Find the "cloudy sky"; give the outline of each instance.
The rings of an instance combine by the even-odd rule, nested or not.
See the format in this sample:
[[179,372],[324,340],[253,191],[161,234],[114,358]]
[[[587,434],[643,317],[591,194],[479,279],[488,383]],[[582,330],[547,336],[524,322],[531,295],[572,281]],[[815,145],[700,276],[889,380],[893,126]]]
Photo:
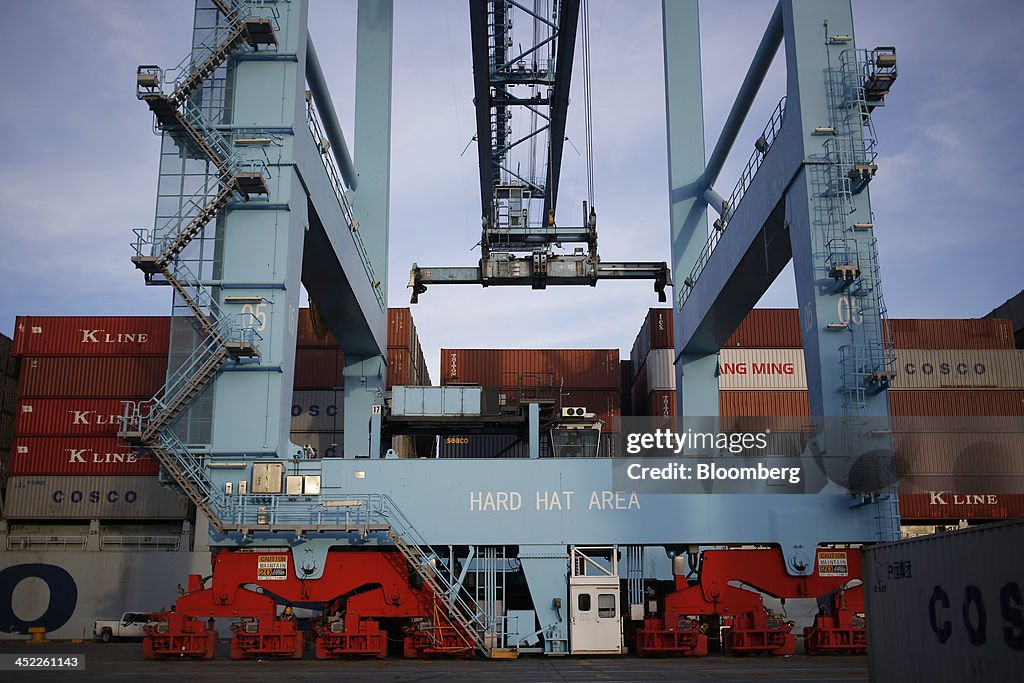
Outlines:
[[[41,0],[30,2],[3,1],[8,32],[0,47],[5,68],[0,73],[0,332],[11,335],[16,315],[164,314],[171,306],[166,288],[146,288],[129,261],[131,229],[152,224],[159,140],[151,131],[151,114],[134,96],[134,70],[140,62],[174,66],[189,49],[192,0]],[[897,45],[900,77],[875,123],[880,142],[879,173],[871,188],[886,301],[893,317],[972,317],[984,314],[1024,287],[1020,217],[1024,212],[1024,159],[1019,138],[1024,55],[1016,46],[1024,6],[1013,0],[987,0],[972,5],[924,0],[853,0],[858,46]],[[467,0],[396,0],[389,299],[392,306],[408,305],[407,274],[412,261],[424,265],[472,265],[478,257],[479,211],[475,148],[461,154],[475,132]],[[590,0],[595,178],[602,259],[609,260],[670,260],[660,1]],[[555,288],[539,292],[521,288],[434,287],[413,312],[435,378],[439,347],[630,347],[646,308],[658,305],[649,283],[602,283],[596,288]],[[710,151],[774,5],[774,0],[705,0],[701,16],[707,146]],[[355,0],[311,0],[311,28],[343,125],[351,137]],[[718,185],[727,194],[754,140],[785,88],[780,54]],[[567,146],[559,216],[572,221],[587,190],[582,157]],[[796,305],[789,268],[761,301],[762,306]],[[575,78],[568,136],[583,151],[581,79]]]

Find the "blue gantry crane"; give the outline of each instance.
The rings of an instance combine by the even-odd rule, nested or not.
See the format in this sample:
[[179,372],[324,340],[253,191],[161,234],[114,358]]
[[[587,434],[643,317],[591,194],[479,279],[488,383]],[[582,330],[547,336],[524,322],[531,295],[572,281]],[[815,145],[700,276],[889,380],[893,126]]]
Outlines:
[[[322,615],[314,627],[317,657],[382,656],[390,639],[400,639],[406,655],[622,653],[631,641],[643,653],[705,654],[712,617],[729,621],[728,644],[735,652],[792,652],[792,623],[768,612],[758,594],[725,585],[737,579],[776,597],[838,595],[807,635],[820,651],[862,651],[864,624],[857,613],[856,544],[893,539],[899,528],[889,469],[885,390],[892,373],[868,191],[875,169],[873,115],[897,75],[894,48],[856,49],[849,0],[780,0],[717,145],[705,164],[697,0],[664,0],[663,17],[679,406],[685,416],[717,416],[717,350],[789,260],[795,263],[814,427],[806,446],[813,458],[856,464],[858,479],[835,477],[814,495],[762,487],[730,496],[637,491],[616,474],[622,460],[573,447],[539,454],[539,401],[523,400],[520,417],[534,446],[526,459],[399,459],[381,446],[381,422],[415,415],[443,428],[491,421],[479,387],[399,387],[388,404],[385,353],[393,11],[391,0],[359,0],[357,21],[354,156],[343,134],[309,33],[306,0],[196,0],[192,50],[176,68],[138,67],[138,97],[150,107],[162,142],[155,226],[137,231],[134,262],[149,283],[173,289],[171,370],[163,390],[149,401],[126,404],[122,437],[154,454],[166,482],[187,494],[210,527],[214,574],[189,577],[188,591],[148,634],[146,656],[212,656],[216,638],[206,619],[234,618],[233,657],[302,657],[304,636],[282,604],[314,607]],[[413,269],[414,297],[429,282],[592,284],[602,277],[650,277],[668,286],[665,264],[605,264],[598,259],[592,196],[580,227],[560,228],[554,220],[579,1],[470,0],[483,223],[481,265],[474,269]],[[343,456],[321,459],[287,438],[301,285],[345,351]],[[770,61],[784,44],[788,88],[728,200],[713,188]],[[513,142],[506,124],[513,107],[536,119],[536,135]],[[533,30],[533,48],[514,51],[508,35],[517,16]],[[510,152],[538,139],[546,131],[547,145],[513,168]],[[556,427],[565,431],[592,428],[592,416],[566,413]],[[550,245],[577,242],[588,246],[555,256]],[[718,213],[708,236],[707,206]]]

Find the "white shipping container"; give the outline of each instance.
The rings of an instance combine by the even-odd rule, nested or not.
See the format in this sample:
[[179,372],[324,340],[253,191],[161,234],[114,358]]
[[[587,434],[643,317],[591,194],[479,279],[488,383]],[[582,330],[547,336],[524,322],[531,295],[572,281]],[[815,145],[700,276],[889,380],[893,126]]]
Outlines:
[[21,475],[8,478],[4,512],[8,519],[181,519],[187,515],[189,503],[185,497],[161,485],[157,476],[125,476],[103,475],[49,476]]
[[807,381],[802,349],[765,349],[731,348],[721,350],[719,357],[719,390],[807,390]]
[[325,390],[295,390],[292,397],[291,426],[291,432],[343,432],[343,391]]
[[988,388],[1007,389],[1024,389],[1024,351],[979,349],[945,350],[896,349],[896,375],[891,385],[892,389]]
[[[936,350],[896,349],[896,372],[890,390],[959,389],[1024,389],[1024,351],[977,349],[955,350]],[[719,390],[807,390],[806,369],[802,349],[759,349],[738,348],[721,350],[719,357]]]
[[864,548],[865,589],[870,676],[872,681],[1019,681],[1024,664],[1024,522],[1017,521],[916,538]]
[[674,361],[675,353],[673,349],[651,349],[647,355],[643,370],[646,374],[646,389],[648,393],[655,391],[670,391],[675,390],[675,376]]

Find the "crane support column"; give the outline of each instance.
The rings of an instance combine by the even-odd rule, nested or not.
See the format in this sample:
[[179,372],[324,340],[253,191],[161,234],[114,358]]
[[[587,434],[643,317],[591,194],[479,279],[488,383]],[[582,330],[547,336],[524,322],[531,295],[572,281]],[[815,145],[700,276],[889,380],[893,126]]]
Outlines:
[[[353,210],[376,280],[372,285],[380,292],[387,292],[388,227],[389,211],[393,18],[392,1],[360,0],[358,6],[356,60],[355,125],[355,153],[359,188],[353,203]],[[386,372],[386,356],[376,355],[346,357],[344,457],[360,455],[379,456],[380,424],[379,406],[383,406]]]
[[[663,22],[670,199],[672,270],[676,275],[676,292],[682,291],[681,274],[689,273],[706,241],[706,216],[707,204],[704,197],[705,154],[698,0],[664,0],[663,5]],[[718,354],[681,355],[677,346],[676,368],[677,414],[709,416],[718,415],[718,383],[714,373]],[[682,338],[682,316],[674,315],[675,339]],[[690,404],[699,400],[699,406]]]

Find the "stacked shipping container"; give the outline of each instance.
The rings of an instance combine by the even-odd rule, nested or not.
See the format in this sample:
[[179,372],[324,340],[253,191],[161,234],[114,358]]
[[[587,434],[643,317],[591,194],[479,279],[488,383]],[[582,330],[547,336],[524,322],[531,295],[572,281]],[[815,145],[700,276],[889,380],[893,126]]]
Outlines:
[[634,415],[642,415],[668,417],[676,414],[673,319],[671,309],[651,308],[648,312],[631,349],[630,360],[632,376],[629,380],[631,401]]
[[[888,393],[891,414],[895,417],[955,417],[1024,416],[1024,352],[1014,349],[1013,331],[1009,321],[993,319],[963,320],[891,320],[898,371]],[[807,416],[809,411],[799,318],[796,309],[754,309],[724,345],[719,357],[720,414],[724,417],[749,416]],[[970,437],[954,436],[933,437],[905,436],[895,440],[896,456],[920,474],[1018,467],[1024,473],[1021,439],[991,447],[991,453],[971,453]],[[1024,516],[1024,495],[978,493],[971,496],[904,492],[900,502],[907,520],[997,519]],[[664,316],[671,331],[671,309],[651,309],[634,345],[634,360],[643,356],[645,365],[657,362],[664,366],[633,374],[633,399],[646,390],[652,376],[671,378],[672,391],[638,414],[659,415],[668,410],[675,414],[674,381],[669,357],[662,358],[651,344],[645,357],[643,343],[650,338],[650,321]]]
[[[14,436],[9,460],[5,453],[2,472],[10,468],[6,515],[15,518],[109,518],[182,519],[188,511],[184,500],[160,486],[156,478],[158,463],[118,443],[116,437],[123,400],[145,400],[155,395],[163,384],[167,372],[170,317],[18,317],[14,342],[0,336],[0,453],[3,453],[5,424]],[[300,309],[290,438],[297,444],[313,446],[321,456],[330,457],[340,451],[343,428],[344,355],[329,333],[323,340],[314,333],[308,309]],[[413,329],[414,350],[420,362],[406,365],[419,373],[403,375],[398,383],[429,383],[418,340]],[[407,308],[389,311],[389,333],[392,317],[403,318],[412,326]],[[25,371],[11,382],[18,360]]]
[[13,353],[21,358],[14,440],[11,450],[6,501],[6,516],[17,518],[183,519],[189,512],[185,499],[164,489],[157,480],[158,465],[153,460],[117,442],[121,400],[145,400],[156,394],[165,380],[171,319],[164,317],[75,318],[55,317],[18,317],[16,323]]
[[11,443],[14,436],[15,413],[17,390],[18,361],[12,354],[12,339],[0,334],[0,489],[2,489],[6,481]]
[[294,385],[290,439],[298,445],[312,447],[320,457],[333,457],[340,454],[344,427],[343,405],[344,369],[344,353],[339,347],[333,334],[328,331],[325,337],[319,337],[313,327],[309,309],[299,309]]
[[617,430],[617,420],[621,415],[621,371],[618,350],[610,349],[576,350],[556,349],[441,349],[441,384],[479,384],[485,387],[497,387],[507,400],[515,400],[519,395],[553,399],[562,407],[584,407],[605,422],[604,431]]

